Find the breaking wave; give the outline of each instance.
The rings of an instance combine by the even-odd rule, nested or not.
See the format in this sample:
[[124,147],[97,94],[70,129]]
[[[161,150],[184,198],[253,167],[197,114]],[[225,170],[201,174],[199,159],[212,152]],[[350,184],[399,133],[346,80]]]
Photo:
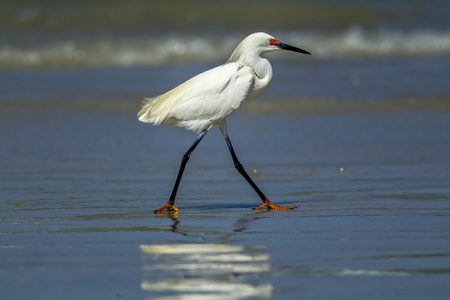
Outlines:
[[[175,36],[171,35],[166,37],[92,37],[81,39],[70,39],[48,40],[31,46],[12,42],[0,44],[0,68],[43,67],[72,67],[105,66],[152,65],[159,65],[200,61],[226,61],[236,45],[245,35],[233,33],[222,36]],[[281,40],[287,43],[298,46],[312,52],[313,56],[318,59],[348,58],[359,57],[384,57],[441,56],[450,54],[450,31],[415,30],[411,31],[381,29],[373,30],[366,30],[359,26],[355,26],[341,32],[318,31],[286,32],[271,33]]]

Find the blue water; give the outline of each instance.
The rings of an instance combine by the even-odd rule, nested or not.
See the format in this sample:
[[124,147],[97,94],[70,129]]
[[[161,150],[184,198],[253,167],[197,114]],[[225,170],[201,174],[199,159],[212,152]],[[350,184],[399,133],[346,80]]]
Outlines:
[[[361,102],[376,100],[407,100],[426,101],[432,99],[441,99],[445,102],[450,90],[448,83],[449,69],[445,67],[450,61],[450,57],[393,60],[395,59],[383,59],[320,61],[301,57],[296,60],[290,56],[290,62],[280,61],[275,56],[273,62],[274,78],[270,89],[262,98],[268,100],[290,99],[299,97],[314,100],[320,99],[349,100]],[[127,67],[63,70],[32,70],[0,71],[0,79],[3,85],[0,102],[12,102],[49,101],[57,103],[80,101],[99,102],[118,102],[135,105],[145,97],[161,94],[193,76],[215,66],[214,64],[190,64],[159,67]]]

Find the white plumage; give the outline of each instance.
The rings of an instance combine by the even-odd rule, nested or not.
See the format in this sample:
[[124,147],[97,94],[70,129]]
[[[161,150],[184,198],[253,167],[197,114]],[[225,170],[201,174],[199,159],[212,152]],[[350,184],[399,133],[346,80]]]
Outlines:
[[281,49],[269,43],[273,37],[264,33],[256,33],[249,36],[240,43],[231,56],[227,63],[202,73],[194,77],[164,94],[153,98],[146,98],[143,107],[138,115],[139,121],[156,124],[166,124],[179,127],[184,127],[199,133],[225,118],[240,106],[244,100],[256,97],[264,93],[269,87],[272,77],[272,68],[267,59],[260,57],[264,53]]
[[282,43],[265,33],[260,32],[249,35],[236,48],[228,60],[224,65],[206,71],[192,78],[169,91],[153,98],[146,98],[138,115],[140,121],[156,125],[163,124],[186,128],[200,134],[193,146],[184,155],[181,168],[170,199],[166,205],[155,212],[159,212],[165,209],[179,211],[173,204],[179,183],[186,163],[191,153],[209,129],[214,125],[218,126],[227,142],[237,169],[245,177],[268,207],[276,209],[284,208],[271,203],[267,199],[243,170],[235,155],[228,136],[225,119],[247,99],[257,97],[266,92],[270,85],[272,78],[272,67],[268,60],[260,56],[265,53],[284,49],[306,54],[310,54],[306,51]]
[[174,126],[183,127],[199,133],[218,121],[226,117],[233,111],[238,108],[247,97],[254,84],[254,80],[249,67],[239,69],[237,63],[233,63],[217,67],[200,74],[162,95],[152,98],[147,98],[141,111],[138,116],[140,121],[151,123],[157,125],[162,123]]

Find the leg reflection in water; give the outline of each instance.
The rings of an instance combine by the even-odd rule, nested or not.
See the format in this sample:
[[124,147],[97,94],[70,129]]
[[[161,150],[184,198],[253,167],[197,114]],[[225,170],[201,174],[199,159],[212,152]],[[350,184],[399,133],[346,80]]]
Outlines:
[[152,299],[165,298],[176,295],[176,299],[234,299],[257,298],[268,298],[272,296],[273,288],[271,284],[264,282],[264,278],[269,276],[271,269],[269,261],[269,256],[265,251],[265,247],[259,246],[228,245],[228,238],[233,235],[238,234],[246,230],[251,222],[261,217],[260,213],[253,213],[244,216],[235,222],[231,231],[224,232],[222,227],[219,243],[205,243],[204,234],[217,236],[217,228],[204,228],[206,233],[201,234],[197,232],[193,233],[185,228],[181,228],[181,221],[177,218],[172,218],[173,223],[169,231],[188,237],[195,237],[198,243],[184,243],[141,245],[140,249],[143,254],[144,263],[143,268],[144,273],[141,288],[145,291],[152,293]]

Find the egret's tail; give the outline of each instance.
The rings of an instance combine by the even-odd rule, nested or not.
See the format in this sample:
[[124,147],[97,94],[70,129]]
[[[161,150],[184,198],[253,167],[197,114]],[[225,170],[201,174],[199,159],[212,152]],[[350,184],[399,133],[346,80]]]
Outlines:
[[159,97],[154,97],[156,98],[145,98],[143,102],[141,110],[139,111],[137,115],[138,119],[142,122],[148,123],[152,123],[156,125],[160,124],[162,120],[161,115],[159,115],[154,111],[156,110],[158,105],[155,105],[158,103]]

